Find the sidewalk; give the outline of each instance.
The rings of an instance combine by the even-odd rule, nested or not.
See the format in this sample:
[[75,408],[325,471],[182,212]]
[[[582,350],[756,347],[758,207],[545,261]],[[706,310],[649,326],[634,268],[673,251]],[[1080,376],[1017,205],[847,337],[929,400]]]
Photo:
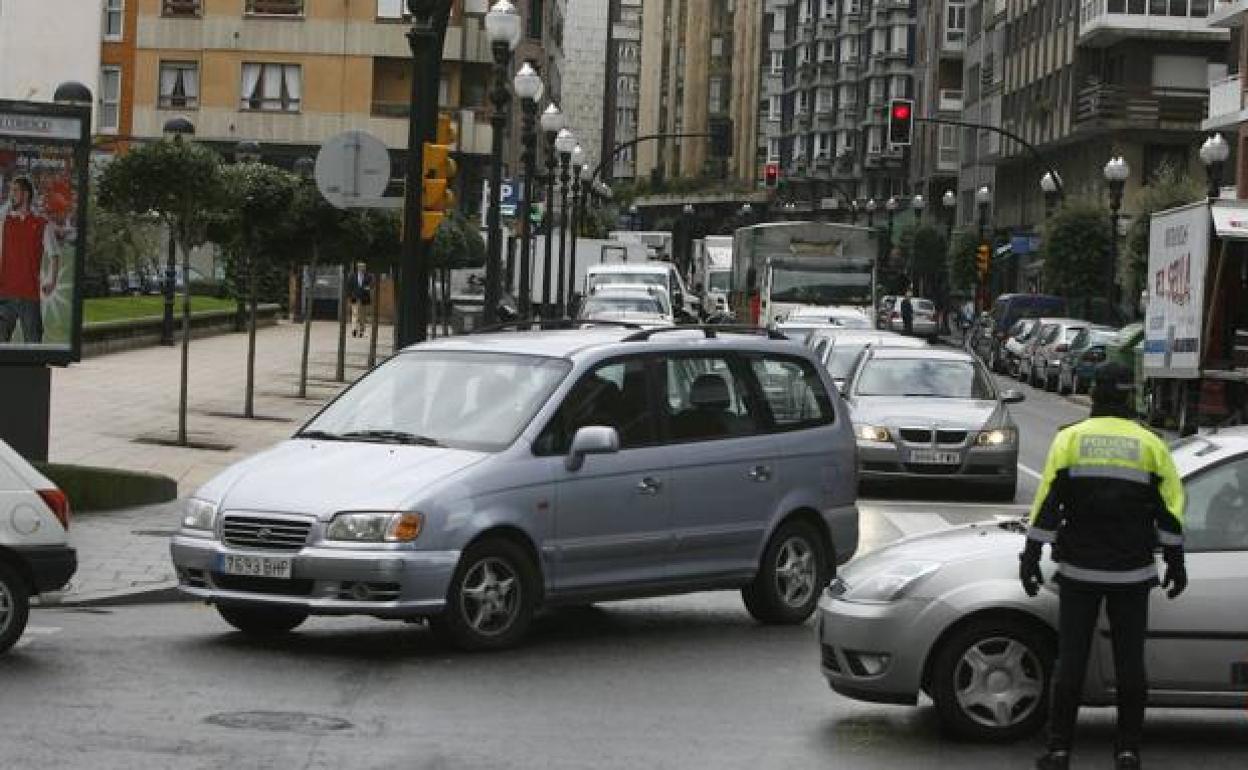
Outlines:
[[[52,373],[50,461],[164,474],[177,480],[182,498],[225,467],[285,439],[346,385],[334,381],[338,324],[326,321],[313,324],[307,399],[297,399],[302,327],[286,323],[257,332],[255,419],[241,419],[245,385],[247,336],[239,333],[191,341],[188,430],[191,441],[228,446],[224,450],[186,448],[142,442],[153,439],[170,440],[176,437],[180,348],[150,348],[96,357]],[[169,536],[177,529],[180,506],[176,503],[76,516],[71,525],[71,542],[78,551],[79,568],[60,600],[69,605],[107,600],[133,601],[177,585],[168,551]],[[369,340],[348,337],[345,375],[349,382],[365,373]],[[378,361],[390,355],[392,334],[390,326],[379,329]]]

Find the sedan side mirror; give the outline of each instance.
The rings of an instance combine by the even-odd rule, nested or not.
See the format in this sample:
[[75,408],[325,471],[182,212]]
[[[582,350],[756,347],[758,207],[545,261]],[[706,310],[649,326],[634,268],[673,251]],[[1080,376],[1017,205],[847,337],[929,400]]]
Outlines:
[[599,454],[613,454],[618,452],[620,447],[619,435],[615,428],[603,426],[584,426],[579,429],[574,436],[565,464],[567,470],[573,472],[578,471],[584,466],[585,456]]
[[1001,401],[1006,404],[1010,404],[1023,402],[1025,399],[1025,395],[1020,391],[1013,389],[1004,391],[1001,395]]

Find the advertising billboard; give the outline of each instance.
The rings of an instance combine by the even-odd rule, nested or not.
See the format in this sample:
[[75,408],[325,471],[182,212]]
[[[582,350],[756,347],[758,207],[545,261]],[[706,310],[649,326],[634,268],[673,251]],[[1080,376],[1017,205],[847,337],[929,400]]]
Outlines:
[[1143,368],[1146,377],[1195,378],[1200,376],[1206,269],[1208,264],[1211,218],[1209,204],[1201,202],[1154,214],[1150,223],[1149,270],[1149,300],[1146,316]]
[[0,100],[0,364],[42,364],[63,365],[79,360],[82,316],[80,277],[82,273],[85,240],[90,113],[86,107]]

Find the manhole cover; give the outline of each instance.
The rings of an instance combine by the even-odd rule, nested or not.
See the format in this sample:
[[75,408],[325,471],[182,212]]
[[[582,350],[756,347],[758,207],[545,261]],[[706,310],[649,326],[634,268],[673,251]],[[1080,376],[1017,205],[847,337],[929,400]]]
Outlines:
[[311,735],[318,735],[353,728],[352,724],[345,720],[337,718],[299,712],[247,711],[243,712],[229,712],[211,715],[204,720],[208,723],[229,728],[260,730],[274,732],[290,732]]

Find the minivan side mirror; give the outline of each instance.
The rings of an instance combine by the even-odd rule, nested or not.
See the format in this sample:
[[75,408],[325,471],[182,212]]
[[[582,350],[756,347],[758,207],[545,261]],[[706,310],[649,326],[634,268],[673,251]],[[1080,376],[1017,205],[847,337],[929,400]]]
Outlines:
[[565,467],[572,472],[578,471],[583,467],[586,455],[618,453],[620,446],[619,435],[615,428],[604,426],[585,426],[578,429],[573,438],[570,450],[565,461]]
[[1006,404],[1019,403],[1025,401],[1025,395],[1021,391],[1014,389],[1005,390],[1001,395],[1001,401]]

